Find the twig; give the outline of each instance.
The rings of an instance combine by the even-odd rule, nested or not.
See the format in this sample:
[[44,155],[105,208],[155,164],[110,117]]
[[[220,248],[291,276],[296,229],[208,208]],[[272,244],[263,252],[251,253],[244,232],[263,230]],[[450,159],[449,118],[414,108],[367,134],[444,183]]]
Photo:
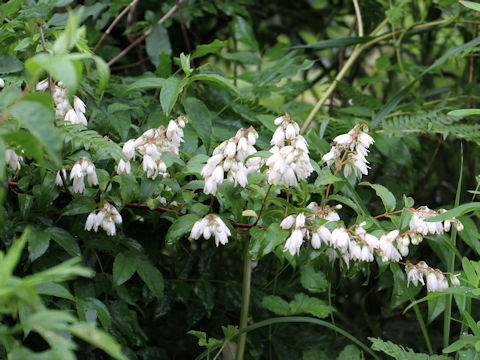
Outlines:
[[361,12],[358,2],[358,0],[353,0],[354,7],[358,30],[358,35],[359,37],[363,37],[364,36],[364,32],[362,19]]
[[147,58],[142,58],[142,59],[134,63],[130,64],[123,65],[119,66],[111,67],[111,71],[115,71],[127,69],[134,67],[135,67],[144,63],[149,59]]
[[[133,48],[141,42],[147,37],[149,36],[152,31],[152,28],[150,28],[144,32],[141,36],[131,43],[128,47],[123,50],[116,56],[107,63],[109,67],[115,63],[126,54]],[[163,24],[177,9],[177,5],[176,3],[157,23],[159,24]],[[178,0],[179,4],[183,2],[183,0]]]
[[136,3],[140,0],[133,0],[128,6],[123,9],[120,13],[113,21],[108,28],[104,32],[92,51],[93,53],[97,53],[96,52],[105,39],[107,37],[118,22],[132,7],[136,5]]
[[59,171],[62,182],[64,188],[66,193],[71,196],[73,197],[73,196],[70,192],[67,185],[64,172],[64,169],[62,169]]
[[264,198],[256,220],[253,226],[256,226],[259,221],[260,217],[264,207],[269,194],[271,189],[273,185],[270,185]]
[[182,12],[181,6],[181,2],[180,0],[176,0],[177,8],[178,10],[178,14],[182,31],[183,36],[186,47],[189,54],[191,53],[191,49],[190,42],[185,24]]

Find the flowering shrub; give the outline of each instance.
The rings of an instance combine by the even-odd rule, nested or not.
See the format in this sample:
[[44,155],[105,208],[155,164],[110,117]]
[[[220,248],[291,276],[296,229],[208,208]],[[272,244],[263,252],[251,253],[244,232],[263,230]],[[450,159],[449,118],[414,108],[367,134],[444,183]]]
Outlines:
[[[151,11],[149,2],[89,2],[66,13],[66,2],[12,1],[1,5],[0,41],[6,45],[0,56],[0,123],[0,198],[2,204],[0,270],[0,301],[3,305],[0,358],[82,359],[103,357],[96,347],[115,359],[220,358],[290,359],[379,357],[380,351],[400,360],[456,352],[465,358],[475,355],[479,342],[473,299],[479,299],[480,264],[472,259],[480,253],[475,213],[480,205],[464,195],[466,177],[473,189],[475,142],[465,142],[465,157],[460,139],[479,140],[479,129],[460,117],[446,114],[459,106],[441,91],[436,99],[418,106],[401,102],[426,73],[439,83],[459,87],[458,69],[447,60],[475,47],[480,41],[461,41],[459,33],[449,46],[453,47],[420,73],[414,61],[404,69],[401,55],[418,53],[413,43],[402,53],[402,37],[450,25],[475,5],[447,5],[457,15],[417,26],[408,19],[399,27],[405,3],[391,4],[386,19],[364,33],[361,6],[353,0],[354,23],[332,20],[350,36],[331,42],[311,42],[299,46],[271,36],[273,20],[254,22],[258,5],[243,1],[211,2],[176,1]],[[218,18],[214,36],[229,40],[210,40],[201,26],[193,51],[187,29],[206,19]],[[390,61],[397,61],[403,80],[390,83],[399,92],[390,99],[374,97],[392,90],[381,85],[394,68]],[[366,50],[390,39],[399,51],[390,57]],[[337,49],[356,45],[344,63],[345,51],[323,58],[322,48]],[[363,65],[361,73],[342,83],[342,78],[356,60]],[[293,21],[280,0],[271,4],[286,22]],[[430,71],[439,67],[456,75],[447,80]],[[339,70],[327,86],[316,82],[329,77],[338,65]],[[179,46],[171,35],[178,30],[186,43]],[[111,30],[123,25],[127,39]],[[308,91],[324,93],[313,102]],[[223,20],[229,23],[228,36],[224,34]],[[86,343],[79,347],[72,335]],[[463,109],[464,117],[476,111]]]

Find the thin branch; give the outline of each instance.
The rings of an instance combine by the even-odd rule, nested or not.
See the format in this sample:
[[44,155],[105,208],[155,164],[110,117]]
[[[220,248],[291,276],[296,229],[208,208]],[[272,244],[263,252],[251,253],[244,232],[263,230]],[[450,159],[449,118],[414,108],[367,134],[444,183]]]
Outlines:
[[116,71],[123,70],[135,67],[144,63],[148,60],[150,59],[146,58],[142,58],[142,59],[134,63],[123,65],[112,67],[111,66],[111,71]]
[[104,32],[92,51],[93,53],[97,53],[96,52],[105,39],[110,33],[115,26],[119,21],[132,7],[136,5],[136,3],[140,0],[133,0],[128,6],[123,9],[120,13],[113,21],[108,28]]
[[176,0],[179,18],[183,36],[186,47],[189,54],[191,54],[191,47],[190,42],[187,31],[185,23],[182,12],[181,6],[181,2],[180,0]]
[[[152,28],[150,28],[144,32],[141,36],[131,43],[128,47],[123,50],[116,56],[107,63],[109,67],[115,63],[126,54],[133,48],[141,42],[147,37],[149,36],[152,31]],[[159,24],[163,24],[169,18],[170,18],[177,9],[177,4],[175,4],[157,23]],[[180,4],[181,2],[182,4],[183,0],[178,0]]]
[[266,203],[268,196],[273,185],[270,185],[264,198],[256,220],[253,226],[256,226],[259,221],[260,217]]
[[363,37],[364,35],[363,23],[362,21],[361,10],[358,3],[358,0],[353,0],[354,7],[355,11],[356,20],[357,20],[358,31],[358,35],[359,37]]

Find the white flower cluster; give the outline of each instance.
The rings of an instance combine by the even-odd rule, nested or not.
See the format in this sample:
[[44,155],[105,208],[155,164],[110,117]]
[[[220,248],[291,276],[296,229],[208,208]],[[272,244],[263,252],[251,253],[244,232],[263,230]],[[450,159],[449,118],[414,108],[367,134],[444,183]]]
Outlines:
[[[368,149],[370,145],[374,143],[374,139],[368,134],[368,130],[365,125],[357,125],[346,134],[339,135],[333,139],[334,144],[328,153],[325,154],[322,158],[330,167],[333,163],[337,167],[346,164],[344,168],[344,175],[349,176],[354,168],[362,174],[367,176],[369,167],[367,164],[370,163],[365,159],[369,151]],[[346,158],[341,162],[343,155]]]
[[228,238],[231,234],[229,229],[222,220],[221,218],[214,214],[210,214],[200,219],[194,224],[190,235],[193,239],[197,239],[201,236],[208,240],[212,235],[215,237],[215,243],[217,247],[221,244],[224,245],[228,242]]
[[292,229],[292,232],[285,245],[284,251],[289,251],[291,255],[298,255],[304,240],[310,240],[313,248],[318,249],[321,247],[322,243],[329,247],[326,252],[331,260],[335,259],[340,254],[348,267],[349,260],[373,262],[375,254],[381,256],[383,261],[400,261],[401,255],[394,245],[395,240],[399,244],[399,230],[394,230],[378,238],[364,230],[365,222],[355,226],[354,230],[339,226],[330,232],[325,223],[321,225],[315,224],[315,216],[327,220],[327,223],[331,221],[339,221],[340,218],[335,210],[341,208],[341,205],[334,208],[329,208],[322,210],[316,203],[312,202],[307,207],[316,213],[315,214],[309,213],[307,214],[303,213],[287,216],[279,225],[286,230]]
[[417,209],[409,209],[413,214],[409,224],[410,230],[412,233],[412,243],[415,244],[422,242],[423,236],[430,234],[438,234],[440,235],[446,232],[450,231],[452,223],[456,227],[458,231],[462,231],[464,227],[462,223],[458,219],[454,218],[446,220],[442,223],[442,221],[434,222],[426,222],[425,220],[429,218],[446,212],[446,209],[440,209],[438,212],[430,209],[426,206],[422,206]]
[[273,153],[266,161],[268,178],[268,183],[272,185],[295,186],[300,181],[307,178],[314,169],[310,163],[308,146],[306,141],[300,133],[300,127],[286,115],[275,119],[274,123],[278,126],[269,143],[274,146],[269,151]]
[[[291,255],[298,255],[304,240],[307,241],[311,241],[312,247],[315,249],[320,249],[322,242],[327,245],[331,245],[331,233],[325,225],[319,225],[315,223],[316,216],[328,220],[327,222],[341,220],[333,207],[328,209],[322,217],[322,210],[314,201],[306,207],[314,212],[316,213],[302,213],[295,215],[290,215],[284,218],[280,225],[281,228],[285,230],[293,230],[284,247],[284,251],[289,251]],[[339,205],[335,209],[339,209],[343,206]]]
[[215,195],[218,187],[224,180],[227,171],[227,180],[237,186],[245,187],[248,183],[246,174],[259,169],[261,160],[258,156],[251,158],[247,161],[248,169],[245,163],[245,159],[249,156],[255,154],[257,151],[254,146],[259,135],[252,126],[246,130],[242,129],[238,130],[235,136],[226,141],[224,141],[214,149],[212,155],[202,169],[201,174],[205,181],[204,189],[204,193]]
[[[66,123],[77,124],[81,124],[87,126],[87,120],[84,114],[86,109],[85,103],[79,98],[76,96],[74,96],[73,104],[74,103],[73,109],[68,100],[67,89],[63,86],[62,82],[58,82],[54,87],[52,92],[53,98],[56,108],[55,115],[64,119]],[[48,89],[49,84],[47,78],[36,85],[36,90],[40,91],[44,91]]]
[[[433,269],[428,266],[424,261],[421,261],[415,265],[409,263],[405,266],[405,270],[407,274],[407,287],[411,281],[415,287],[420,283],[425,286],[425,281],[426,279],[427,291],[431,292],[438,291],[442,291],[448,288],[449,284],[447,279],[444,273],[437,269]],[[452,286],[459,286],[460,284],[458,277],[458,275],[449,274],[449,279]]]
[[122,224],[122,218],[120,214],[116,208],[107,202],[105,202],[103,207],[100,211],[96,210],[90,213],[87,218],[85,226],[85,230],[89,231],[93,229],[96,233],[99,227],[103,228],[108,235],[113,237],[116,233],[116,228],[115,224]]
[[[98,185],[98,180],[95,167],[91,159],[85,158],[80,158],[74,165],[71,170],[70,175],[70,180],[73,180],[73,184],[72,189],[74,193],[84,193],[85,189],[84,177],[87,176],[87,182],[89,186]],[[56,184],[59,186],[63,186],[63,182],[62,177],[59,170],[56,176]],[[66,173],[65,169],[61,169],[63,175],[66,180]]]
[[0,88],[3,88],[5,85],[5,83],[3,79],[1,77],[0,80]]
[[20,161],[23,161],[23,157],[18,155],[17,154],[14,149],[6,149],[5,154],[5,161],[8,166],[14,171],[20,170],[21,166]]
[[128,158],[127,162],[122,159],[118,162],[117,173],[130,173],[131,169],[130,160],[135,159],[136,150],[143,156],[142,167],[148,178],[154,179],[160,174],[165,177],[168,176],[167,167],[165,163],[161,158],[162,152],[169,152],[178,155],[180,146],[183,141],[184,134],[183,129],[187,123],[187,119],[183,115],[172,121],[171,119],[166,129],[163,125],[158,128],[153,128],[146,131],[139,137],[135,139],[131,139],[126,142],[123,147],[123,154]]

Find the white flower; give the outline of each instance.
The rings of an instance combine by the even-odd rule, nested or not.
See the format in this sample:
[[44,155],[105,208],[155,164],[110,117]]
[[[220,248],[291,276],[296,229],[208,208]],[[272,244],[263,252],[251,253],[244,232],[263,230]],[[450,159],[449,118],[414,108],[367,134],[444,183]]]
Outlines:
[[89,163],[86,170],[87,177],[87,181],[90,186],[97,185],[98,185],[98,179],[96,173],[95,167],[93,163]]
[[85,230],[89,231],[93,228],[96,233],[97,231],[101,221],[99,223],[97,215],[95,212],[93,212],[88,215],[85,225]]
[[126,159],[134,159],[135,157],[135,141],[134,139],[130,139],[124,144],[122,150],[123,154],[128,158]]
[[319,249],[321,246],[321,240],[318,232],[314,232],[312,235],[311,240],[312,247],[315,249]]
[[344,227],[339,227],[335,229],[334,229],[332,233],[331,234],[331,243],[334,248],[338,248],[339,250],[343,252],[347,249],[350,242],[350,238],[348,233]]
[[22,161],[24,157],[17,155],[17,153],[12,149],[6,149],[5,154],[5,161],[8,166],[14,171],[20,170],[21,166],[20,161]]
[[3,88],[5,85],[5,83],[3,79],[1,77],[0,80],[0,88]]
[[120,214],[115,207],[111,205],[107,202],[105,202],[103,208],[98,211],[96,210],[89,214],[86,221],[85,226],[85,230],[89,231],[93,229],[96,233],[98,231],[98,227],[100,227],[110,236],[114,236],[116,233],[116,228],[115,224],[122,224],[122,218]]
[[221,244],[224,245],[228,242],[228,238],[231,234],[229,229],[221,219],[221,218],[214,214],[210,214],[205,217],[198,220],[194,225],[191,231],[190,235],[193,239],[197,239],[201,236],[208,240],[213,234],[215,238],[215,243],[217,247]]
[[352,140],[352,138],[350,134],[343,134],[334,138],[333,141],[337,144],[341,146],[346,147]]
[[121,174],[121,173],[125,173],[130,174],[131,170],[131,166],[129,161],[126,161],[126,162],[122,159],[120,159],[120,160],[117,167],[117,172]]
[[407,265],[405,268],[407,275],[407,287],[411,281],[415,287],[416,286],[417,286],[419,281],[420,282],[424,285],[425,285],[423,277],[423,273],[416,267],[415,266]]
[[428,272],[426,279],[427,283],[427,291],[432,292],[437,291],[439,290],[439,286],[437,277],[435,273],[433,272]]
[[458,273],[457,275],[451,274],[450,277],[450,281],[453,286],[460,286],[460,282],[458,278]]
[[71,180],[75,178],[81,178],[83,179],[84,174],[82,169],[82,165],[78,162],[76,162],[72,168],[70,174],[70,180]]
[[386,262],[387,261],[393,261],[397,262],[401,259],[401,255],[394,246],[393,242],[399,234],[399,230],[393,230],[386,235],[382,235],[379,240],[379,248],[382,254],[382,261]]
[[280,227],[285,230],[291,229],[292,228],[295,221],[296,216],[294,215],[290,215],[283,219],[281,223],[280,222]]
[[303,242],[303,235],[301,230],[293,230],[291,235],[287,240],[284,248],[284,252],[287,251],[293,256],[299,254],[300,249]]
[[48,79],[45,79],[36,84],[36,90],[39,91],[44,91],[48,88],[49,84],[48,83]]
[[83,193],[85,189],[85,186],[83,177],[79,178],[78,177],[74,177],[72,186],[74,194],[75,193]]
[[[61,186],[63,186],[63,180],[60,171],[58,171],[56,175],[56,185]],[[61,171],[63,174],[63,178],[66,179],[66,173],[65,169],[62,168]]]
[[358,135],[358,141],[362,147],[367,148],[374,143],[374,139],[368,134],[365,132],[360,132]]
[[78,112],[85,113],[86,108],[85,104],[81,99],[76,96],[74,96],[74,108],[76,112]]

